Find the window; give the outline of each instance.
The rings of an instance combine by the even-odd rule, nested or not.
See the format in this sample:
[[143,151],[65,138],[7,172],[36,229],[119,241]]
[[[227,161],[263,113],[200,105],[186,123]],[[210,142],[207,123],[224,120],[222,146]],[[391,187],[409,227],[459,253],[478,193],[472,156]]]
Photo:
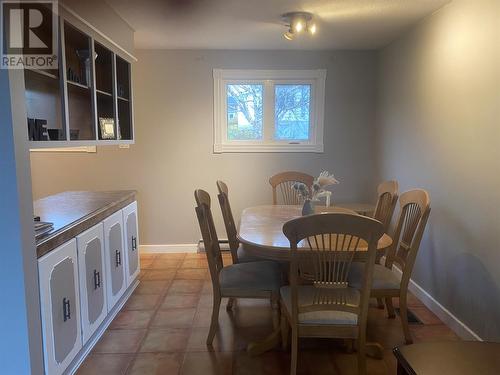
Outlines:
[[324,94],[326,70],[222,70],[214,69],[214,153],[227,152],[323,152],[323,128]]

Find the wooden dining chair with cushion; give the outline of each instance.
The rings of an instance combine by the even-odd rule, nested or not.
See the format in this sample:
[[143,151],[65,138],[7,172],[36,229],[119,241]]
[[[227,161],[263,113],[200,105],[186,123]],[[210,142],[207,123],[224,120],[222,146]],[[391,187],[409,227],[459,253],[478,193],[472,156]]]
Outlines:
[[219,194],[218,193],[218,198],[222,214],[230,248],[233,264],[250,262],[263,260],[261,259],[247,254],[237,238],[237,230],[228,197],[228,186],[222,181],[219,180],[216,182]]
[[218,318],[221,300],[225,297],[270,299],[273,312],[273,323],[276,329],[279,325],[279,290],[283,283],[281,269],[277,263],[270,261],[265,261],[242,263],[224,266],[218,239],[211,211],[211,202],[209,194],[202,190],[196,190],[194,195],[197,205],[195,209],[205,247],[213,289],[213,308],[209,333],[207,339],[207,345],[211,345],[218,326]]
[[378,196],[376,206],[373,217],[381,222],[384,226],[385,231],[387,234],[397,202],[398,198],[398,182],[394,180],[386,181],[380,183],[377,190]]
[[[399,298],[400,316],[406,343],[411,344],[412,340],[408,324],[407,294],[410,278],[420,244],[430,212],[430,198],[427,192],[421,189],[416,189],[403,193],[400,197],[400,212],[393,238],[393,242],[386,255],[385,265],[375,265],[372,285],[371,296],[385,299],[389,318],[396,318],[391,298]],[[359,267],[352,267],[349,278],[349,284],[354,287],[361,287],[363,279]],[[392,271],[394,264],[402,271],[401,279]]]
[[[281,299],[283,344],[288,341],[288,322],[292,330],[291,351],[291,374],[296,375],[298,342],[298,337],[316,337],[350,339],[357,339],[358,359],[358,369],[360,374],[366,374],[366,365],[365,352],[368,303],[378,240],[384,234],[382,224],[376,220],[364,216],[340,213],[332,213],[306,216],[286,222],[283,228],[283,232],[290,242],[291,257],[290,270],[290,285],[282,287],[280,291]],[[348,275],[353,259],[363,257],[363,279],[361,288],[357,289],[348,286]],[[299,285],[299,279],[308,281],[309,285]]]
[[292,187],[294,183],[299,182],[303,183],[311,189],[314,179],[314,177],[302,172],[289,171],[276,174],[269,179],[269,182],[272,187],[273,195],[273,204],[275,205],[279,204],[290,205],[297,205],[302,203],[296,190]]

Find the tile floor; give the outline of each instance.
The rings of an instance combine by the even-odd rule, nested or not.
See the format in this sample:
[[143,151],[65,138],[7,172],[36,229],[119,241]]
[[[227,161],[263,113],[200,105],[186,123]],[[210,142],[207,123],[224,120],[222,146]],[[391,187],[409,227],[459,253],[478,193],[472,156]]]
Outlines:
[[[212,292],[205,254],[143,254],[141,258],[141,283],[78,371],[77,375],[96,374],[103,375],[134,374],[199,375],[252,374],[289,374],[289,352],[278,349],[257,357],[250,357],[245,350],[248,342],[264,338],[272,329],[270,308],[268,301],[252,300],[239,300],[236,309],[231,313],[226,312],[224,300],[219,314],[220,330],[214,340],[213,349],[208,349],[205,343],[211,316]],[[301,339],[300,346],[298,374],[331,375],[356,374],[356,355],[346,353],[341,343],[335,340]],[[390,348],[403,343],[402,332],[399,319],[390,320],[385,318],[385,312],[374,307],[369,310],[368,339],[383,344],[385,351],[383,360],[368,359],[368,374],[396,374],[396,363]],[[410,326],[415,342],[439,340],[458,340],[457,336],[447,327],[414,296],[409,297],[409,307],[424,324]],[[230,262],[229,254],[224,254],[225,264]]]

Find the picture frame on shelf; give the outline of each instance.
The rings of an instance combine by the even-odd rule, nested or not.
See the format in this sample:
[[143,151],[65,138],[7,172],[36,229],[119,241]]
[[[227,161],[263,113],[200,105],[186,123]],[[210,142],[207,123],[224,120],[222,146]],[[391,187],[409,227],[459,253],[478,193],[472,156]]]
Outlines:
[[99,117],[99,122],[101,137],[103,139],[114,139],[116,138],[115,129],[115,123],[114,118],[109,118]]

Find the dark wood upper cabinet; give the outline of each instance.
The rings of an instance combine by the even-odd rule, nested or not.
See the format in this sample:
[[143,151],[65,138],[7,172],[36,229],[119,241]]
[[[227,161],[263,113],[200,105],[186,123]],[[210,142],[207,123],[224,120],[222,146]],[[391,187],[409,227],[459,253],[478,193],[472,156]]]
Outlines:
[[127,143],[133,143],[133,118],[131,76],[131,66],[129,61],[119,55],[120,49],[89,28],[76,26],[61,15],[58,44],[59,54],[58,69],[34,70],[24,69],[25,85],[25,101],[28,120],[27,132],[33,148],[54,147],[73,145],[93,145]]

